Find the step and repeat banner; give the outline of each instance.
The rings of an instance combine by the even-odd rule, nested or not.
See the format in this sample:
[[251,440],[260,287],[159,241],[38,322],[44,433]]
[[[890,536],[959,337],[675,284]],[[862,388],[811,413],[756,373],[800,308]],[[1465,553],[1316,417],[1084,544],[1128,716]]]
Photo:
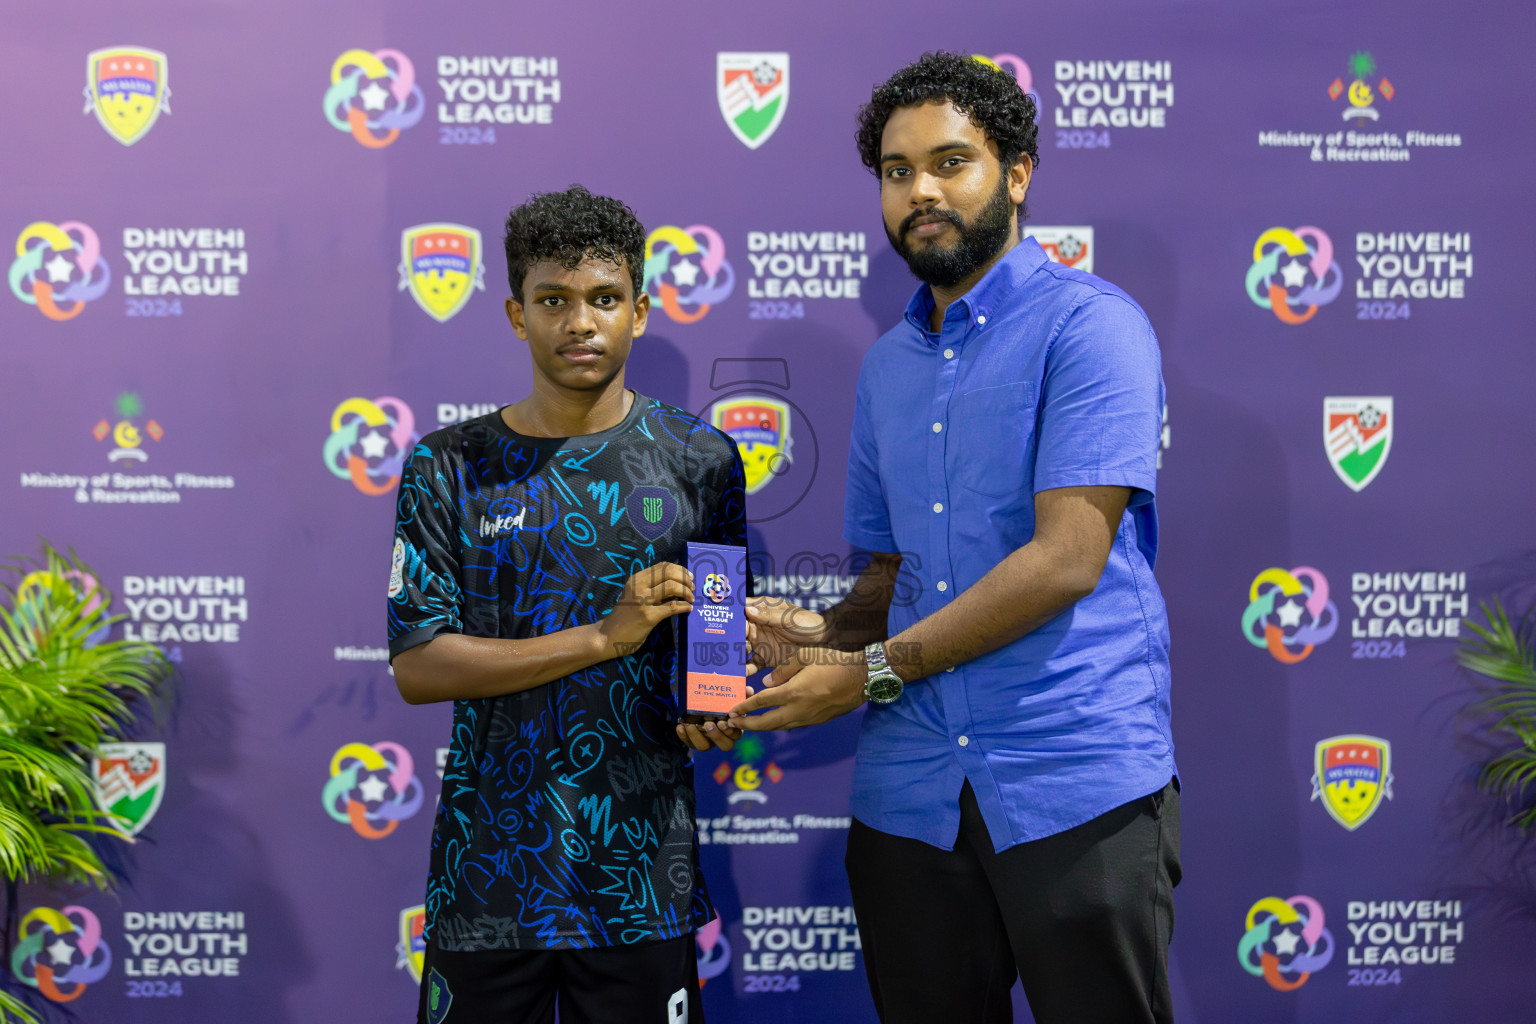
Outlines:
[[[72,545],[113,592],[120,634],[159,644],[179,670],[173,706],[94,761],[103,801],[136,840],[112,851],[126,879],[116,894],[22,889],[6,983],[87,1021],[376,1022],[414,1014],[429,838],[448,736],[449,708],[405,706],[387,669],[384,626],[395,490],[403,458],[421,435],[526,395],[529,355],[505,322],[501,221],[530,192],[581,183],[629,202],[646,225],[651,327],[628,364],[632,387],[706,417],[741,440],[759,591],[823,608],[849,589],[853,568],[839,529],[855,377],[865,351],[898,317],[915,284],[881,229],[876,183],[855,157],[853,116],[873,85],[928,48],[957,49],[995,62],[1038,98],[1041,154],[1026,226],[1053,258],[1120,284],[1145,307],[1160,337],[1168,392],[1159,491],[1164,542],[1157,570],[1172,616],[1175,732],[1184,785],[1184,865],[1170,970],[1181,1021],[1508,1021],[1529,1019],[1534,898],[1503,808],[1473,785],[1485,744],[1461,712],[1473,690],[1452,659],[1464,618],[1514,580],[1533,535],[1530,189],[1529,7],[1516,3],[1294,3],[1283,7],[1186,3],[646,5],[152,0],[136,5],[9,6],[1,20],[0,231],[12,243],[0,319],[0,552]],[[707,1014],[721,1021],[873,1021],[842,862],[857,717],[700,756],[696,779],[703,865],[722,916],[696,935]],[[638,762],[614,782],[640,791],[669,782]]]

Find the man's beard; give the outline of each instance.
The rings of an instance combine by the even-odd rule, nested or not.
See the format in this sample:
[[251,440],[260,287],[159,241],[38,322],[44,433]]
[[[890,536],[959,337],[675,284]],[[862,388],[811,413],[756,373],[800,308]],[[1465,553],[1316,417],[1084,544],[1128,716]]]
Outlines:
[[[914,276],[933,287],[952,288],[985,266],[996,257],[1007,241],[1018,212],[1009,195],[1007,178],[1004,174],[986,205],[971,223],[967,224],[953,211],[934,208],[914,211],[903,220],[894,235],[887,227],[887,235],[896,251],[903,257]],[[914,219],[927,215],[943,217],[954,227],[957,238],[951,245],[929,244],[916,250],[905,243]]]

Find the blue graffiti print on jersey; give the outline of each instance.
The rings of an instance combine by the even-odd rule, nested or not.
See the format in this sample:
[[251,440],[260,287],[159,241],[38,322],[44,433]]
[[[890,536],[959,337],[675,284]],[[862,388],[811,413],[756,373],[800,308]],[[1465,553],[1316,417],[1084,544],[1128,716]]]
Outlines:
[[[425,938],[445,950],[590,948],[679,937],[714,916],[698,868],[690,758],[672,730],[679,714],[672,688],[677,656],[673,630],[663,622],[639,650],[520,693],[456,703],[431,856]],[[729,438],[692,415],[636,395],[626,419],[606,432],[570,439],[533,438],[515,433],[495,413],[429,434],[415,449],[400,483],[388,620],[391,657],[444,633],[526,639],[599,621],[612,609],[630,575],[661,561],[681,562],[684,542],[745,543],[744,486],[739,455]]]

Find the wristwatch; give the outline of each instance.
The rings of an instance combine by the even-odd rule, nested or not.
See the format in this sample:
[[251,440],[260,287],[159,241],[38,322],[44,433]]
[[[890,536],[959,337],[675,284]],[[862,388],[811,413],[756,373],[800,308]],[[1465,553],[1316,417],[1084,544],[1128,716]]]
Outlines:
[[890,704],[899,698],[903,690],[903,681],[888,665],[883,642],[876,642],[868,645],[865,650],[866,659],[868,667],[868,677],[865,688],[865,695],[868,700],[878,704]]

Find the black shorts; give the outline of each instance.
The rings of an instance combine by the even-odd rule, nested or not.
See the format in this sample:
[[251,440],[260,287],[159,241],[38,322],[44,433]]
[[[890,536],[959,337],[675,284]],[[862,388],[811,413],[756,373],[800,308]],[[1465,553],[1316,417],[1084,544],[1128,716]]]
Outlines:
[[698,1024],[704,1020],[700,997],[694,936],[690,934],[677,939],[585,950],[546,950],[442,951],[427,943],[417,1024],[553,1024],[557,1004],[561,1024]]

